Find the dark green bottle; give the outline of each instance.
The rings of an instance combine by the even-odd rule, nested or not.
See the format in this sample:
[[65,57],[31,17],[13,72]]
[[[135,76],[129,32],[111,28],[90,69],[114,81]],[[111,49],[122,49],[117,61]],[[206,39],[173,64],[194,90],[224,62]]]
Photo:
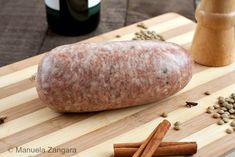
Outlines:
[[46,9],[48,25],[53,32],[63,35],[71,36],[82,35],[90,32],[94,30],[98,25],[100,17],[100,0],[45,0]]

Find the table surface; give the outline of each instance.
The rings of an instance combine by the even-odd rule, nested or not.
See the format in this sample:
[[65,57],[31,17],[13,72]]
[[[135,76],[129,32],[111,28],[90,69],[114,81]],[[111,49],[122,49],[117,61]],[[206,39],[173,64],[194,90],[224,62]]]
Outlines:
[[153,17],[168,12],[176,12],[191,19],[194,19],[194,0],[145,0],[102,0],[101,19],[99,26],[94,32],[83,36],[75,37],[66,37],[58,35],[50,31],[47,24],[46,19],[44,1],[42,0],[0,0],[0,57],[0,66],[2,66],[39,54],[47,51],[59,45],[73,43],[90,37],[96,35],[123,27],[124,26]]
[[[67,37],[58,35],[50,31],[47,25],[45,12],[44,1],[32,0],[0,0],[0,49],[0,67],[26,58],[34,56],[47,51],[59,45],[80,41],[96,35],[111,31],[136,22],[140,21],[168,12],[176,12],[193,20],[194,18],[194,0],[167,0],[163,1],[159,0],[144,0],[146,1],[138,0],[102,0],[101,19],[99,26],[94,32],[83,36],[75,37]],[[231,153],[230,157],[234,157],[235,155]]]

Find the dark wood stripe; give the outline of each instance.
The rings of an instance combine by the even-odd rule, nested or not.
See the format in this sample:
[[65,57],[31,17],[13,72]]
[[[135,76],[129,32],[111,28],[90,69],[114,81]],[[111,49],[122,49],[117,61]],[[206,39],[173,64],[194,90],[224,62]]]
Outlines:
[[[185,122],[180,125],[182,130],[176,131],[172,128],[168,133],[164,139],[166,141],[178,141],[199,131],[219,121],[211,117],[211,114],[203,113]],[[196,124],[201,124],[199,125],[194,125]]]
[[29,79],[25,79],[25,80],[12,84],[2,88],[0,88],[0,99],[4,98],[19,92],[26,90],[35,86],[35,82]]
[[[76,140],[73,140],[65,144],[59,146],[56,148],[76,148],[77,152],[78,153],[96,145],[106,141],[117,136],[133,129],[141,125],[139,121],[140,115],[138,118],[134,117],[131,122],[130,120],[123,127],[123,123],[120,122],[129,118],[129,117],[126,118],[116,123],[106,127],[99,129],[94,132],[87,134]],[[200,115],[189,120],[185,122],[181,125],[182,130],[178,131],[176,131],[171,128],[164,139],[164,141],[179,141],[179,140],[199,131],[200,130],[214,123],[215,123],[215,119],[212,118],[204,113]],[[46,154],[41,154],[36,157],[56,157],[60,154],[54,153],[44,153]],[[203,125],[197,125],[197,127],[192,129],[192,124],[197,124],[199,123],[203,123]],[[67,153],[69,154],[65,154],[68,156],[74,155],[74,153]],[[94,144],[94,141],[98,141],[96,142]],[[136,122],[138,123],[140,124],[136,124]],[[138,115],[139,113],[135,114]],[[138,142],[140,141],[135,141]]]
[[6,115],[7,117],[8,118],[4,121],[7,122],[11,121],[20,117],[34,112],[38,110],[46,107],[45,104],[38,99],[34,99],[34,100],[28,102],[9,109],[5,110],[1,112],[0,111],[0,115]]
[[89,117],[95,114],[91,113],[88,113],[86,114],[64,114],[61,116],[59,116],[49,120],[30,128],[24,130],[10,136],[0,139],[0,153],[1,153],[8,150],[10,148],[18,146],[23,144],[41,137],[46,135],[63,128],[88,118]]
[[[226,87],[235,83],[235,81],[231,78],[235,77],[235,70],[227,75],[211,81],[205,84],[196,87],[187,92],[183,93],[178,96],[172,97],[155,104],[150,104],[148,108],[132,115],[124,118],[107,126],[101,128],[89,133],[70,141],[58,146],[62,148],[76,148],[78,153],[112,138],[131,130],[152,120],[158,118],[161,113],[164,112],[168,113],[177,109],[185,105],[185,101],[196,101],[204,97],[205,97],[204,93],[207,89],[212,93],[216,92]],[[204,113],[202,115],[193,118],[182,125],[183,130],[176,132],[170,132],[166,138],[168,140],[178,140],[191,134],[194,133],[192,129],[192,124],[200,124],[203,122],[204,124],[196,126],[194,125],[193,129],[198,131],[206,127],[215,122],[216,121],[209,116]],[[57,154],[50,154],[40,154],[40,156],[56,156]]]

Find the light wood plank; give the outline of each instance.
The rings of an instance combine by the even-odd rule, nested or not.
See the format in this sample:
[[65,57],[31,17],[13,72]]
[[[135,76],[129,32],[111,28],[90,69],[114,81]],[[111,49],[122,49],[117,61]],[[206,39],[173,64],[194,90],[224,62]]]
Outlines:
[[[193,76],[192,80],[190,82],[184,89],[179,92],[175,94],[175,96],[180,94],[188,90],[190,90],[194,88],[207,82],[227,74],[233,70],[235,70],[235,64],[232,64],[234,65],[230,68],[226,67],[216,68],[218,69],[212,68],[208,68],[208,69],[198,73],[194,75]],[[7,109],[11,108],[9,106],[9,104],[12,105],[11,102],[17,98],[19,101],[16,102],[28,101],[27,100],[25,97],[26,97],[29,95],[27,91],[26,94],[23,94],[19,96],[15,96],[13,97],[17,97],[13,99],[11,99],[7,97],[7,101],[6,99],[2,99],[6,102],[1,106],[0,106],[2,110],[7,108]],[[24,127],[20,127],[20,130],[12,130],[11,134],[7,134],[8,136],[12,134],[32,126],[33,124],[29,123],[32,125],[25,125]],[[38,117],[38,119],[49,120],[49,119],[54,118],[53,116],[49,116],[48,119],[47,119],[44,117]],[[46,107],[45,109],[41,109],[41,113],[48,114],[48,111]],[[33,117],[34,113],[34,112],[27,115],[30,117]],[[20,103],[15,103],[14,106],[22,104]],[[144,108],[145,110],[146,106],[141,106],[143,110]],[[31,119],[26,120],[26,119],[23,121],[28,122],[26,121],[31,121]],[[2,138],[3,137],[7,135],[2,134]],[[37,96],[36,92],[35,91],[34,95]],[[34,125],[38,124],[37,121]],[[56,113],[54,116],[58,116]],[[34,88],[30,90],[35,90]],[[31,100],[31,97],[28,98]],[[4,127],[7,129],[7,126]],[[35,112],[36,114],[38,111]],[[40,122],[42,122],[41,120]],[[134,111],[134,108],[133,109]]]
[[[185,101],[196,101],[204,97],[205,97],[204,92],[209,89],[211,93],[214,93],[221,89],[221,88],[226,87],[234,83],[234,81],[230,79],[235,76],[235,72],[231,72],[230,74],[209,82],[200,86],[198,86],[192,90],[188,91],[177,96],[163,101],[158,103],[155,103],[146,109],[139,112],[109,125],[93,132],[58,146],[56,147],[65,148],[76,148],[78,153],[79,152],[101,143],[109,139],[124,133],[131,130],[152,120],[159,117],[162,112],[168,113],[180,107],[184,107]],[[211,115],[204,113],[199,116],[194,117],[194,118],[187,121],[181,125],[182,129],[181,131],[170,131],[168,135],[164,140],[169,141],[174,141],[179,140],[208,126],[215,122],[215,119],[211,118]],[[46,155],[54,156],[50,154],[44,154],[39,156],[48,156]],[[214,86],[215,82],[219,85]],[[199,124],[201,125],[194,125]]]
[[[109,112],[105,112],[98,114],[74,124],[73,124],[68,127],[63,128],[58,131],[52,133],[35,140],[33,140],[30,142],[23,145],[22,146],[22,147],[29,148],[33,148],[42,147],[47,149],[45,150],[48,150],[48,146],[52,146],[53,147],[59,144],[65,143],[64,142],[64,140],[71,140],[75,138],[83,135],[99,128],[107,125],[122,118],[130,115],[141,110],[141,106],[135,107],[134,111],[133,108],[129,108],[125,110],[114,110]],[[15,151],[11,153],[7,152],[0,154],[0,156],[16,156],[18,155]],[[26,153],[21,155],[24,156],[35,155],[34,153]],[[59,137],[63,137],[65,138],[57,138]],[[57,141],[56,142],[56,143],[53,142]],[[61,135],[62,132],[62,136]]]
[[44,109],[39,110],[33,113],[34,114],[29,114],[21,117],[17,119],[4,123],[1,125],[0,134],[0,139],[4,137],[6,137],[23,130],[30,127],[34,126],[43,122],[49,119],[51,119],[60,115],[60,114],[55,112],[48,108],[44,108]]
[[7,97],[2,99],[0,99],[0,112],[22,104],[28,102],[37,98],[38,98],[37,91],[36,93],[36,88],[34,87],[29,89],[28,89],[24,91],[18,93]]
[[[81,157],[85,156],[96,157],[111,156],[113,152],[112,144],[115,143],[122,143],[128,142],[141,141],[145,139],[151,132],[151,131],[164,119],[160,117],[156,119],[139,127],[119,136],[118,136],[103,143],[93,147],[75,155],[73,156],[76,157]],[[235,84],[232,85],[215,93],[213,93],[210,97],[206,97],[201,99],[198,101],[199,105],[190,109],[183,107],[173,111],[173,112],[168,113],[168,115],[167,119],[172,123],[176,122],[174,121],[179,121],[184,122],[188,120],[205,112],[206,108],[212,104],[215,104],[216,101],[218,96],[223,95],[228,95],[232,92],[235,87]],[[220,131],[216,132],[215,133],[215,137],[218,133],[218,137],[222,137],[221,134],[221,130],[223,129],[217,129]],[[209,127],[210,133],[214,132],[212,131],[213,128]],[[211,142],[216,140],[218,139],[212,138]],[[200,141],[198,137],[195,140],[201,142]],[[190,139],[188,136],[189,140],[193,140],[195,139]],[[187,138],[186,138],[184,140],[183,138],[184,142]]]
[[[144,109],[139,112],[135,113],[131,116],[122,118],[122,120],[118,121],[106,126],[105,125],[106,129],[112,127],[119,127],[114,131],[110,132],[114,137],[113,133],[117,131],[118,134],[120,134],[130,130],[136,127],[157,117],[163,112],[170,112],[181,106],[185,103],[185,100],[194,101],[204,97],[204,91],[209,89],[213,93],[224,87],[229,86],[235,82],[229,78],[235,77],[235,73],[232,72],[227,75],[211,81],[205,84],[198,86],[192,90],[183,93],[178,96],[174,96],[168,99],[163,100],[163,101],[147,105],[144,106],[148,109]],[[46,131],[43,124],[49,124],[54,122],[53,118],[40,124],[25,130],[22,132],[18,133],[6,138],[3,138],[4,141],[11,145],[21,145],[25,143],[30,141],[30,140],[38,138],[37,133],[35,133],[35,130],[42,130]],[[74,144],[74,147],[78,147],[79,149],[84,148],[84,145],[81,141],[88,141],[90,138],[88,135],[87,139],[82,137],[77,138],[78,143]],[[92,133],[99,137],[90,137],[92,139],[101,137],[103,141],[102,136],[96,131]],[[0,150],[7,150],[10,146],[0,146]],[[91,144],[87,143],[85,145],[97,144],[97,140],[94,140]],[[63,124],[63,115],[58,117]],[[62,126],[53,131],[56,131],[64,127]],[[70,120],[75,124],[76,120]],[[17,141],[12,141],[13,137],[15,140],[17,137]],[[104,134],[105,138],[107,138],[107,134]],[[63,148],[67,148],[69,146],[63,146]],[[219,85],[214,86],[215,82]],[[47,134],[39,134],[43,136]],[[52,132],[47,131],[48,134]],[[67,144],[72,141],[68,141]],[[79,116],[81,114],[78,114],[78,118]],[[69,125],[64,125],[65,127]],[[23,136],[26,134],[27,136]]]
[[[151,26],[146,24],[146,27],[147,25],[149,30],[153,30],[157,33],[161,33],[166,32],[170,30],[178,27],[183,26],[190,23],[191,25],[195,25],[189,20],[184,19],[186,18],[178,17],[179,18],[175,18],[171,20],[167,21],[157,25],[156,24]],[[136,31],[138,30],[138,31],[142,29],[138,28],[137,29],[133,29],[129,31],[124,35],[123,35],[119,38],[114,37],[114,38],[110,40],[112,41],[116,41],[131,40],[133,38]]]
[[[235,150],[234,145],[235,147],[235,133],[234,133],[224,136],[224,137],[219,139],[219,140],[214,141],[214,142],[207,145],[198,151],[196,155],[195,153],[195,157],[201,157],[205,155],[206,154],[208,156],[222,156],[220,157],[227,155],[233,151]],[[232,157],[231,154],[230,157]]]
[[[82,118],[73,118],[69,124],[64,122],[68,122],[63,115],[54,112],[48,108],[41,106],[33,108],[33,105],[29,105],[29,112],[24,109],[20,110],[20,108],[25,106],[29,103],[34,102],[39,102],[34,88],[26,87],[11,93],[10,90],[17,87],[21,88],[21,83],[28,79],[36,70],[29,70],[34,67],[41,58],[40,57],[20,62],[6,67],[0,68],[0,89],[9,90],[8,94],[2,96],[0,91],[0,113],[16,113],[17,115],[9,118],[0,130],[0,136],[6,143],[0,143],[0,156],[18,156],[19,154],[6,152],[6,149],[13,145],[18,136],[20,140],[16,145],[30,148],[39,146],[43,147],[50,146],[67,146],[78,143],[78,140],[89,138],[100,139],[90,144],[83,143],[84,145],[75,156],[88,157],[97,156],[95,157],[110,155],[112,150],[112,143],[119,141],[124,142],[136,141],[144,139],[161,120],[156,113],[159,114],[158,108],[164,108],[164,104],[169,107],[175,100],[182,102],[181,98],[186,98],[199,101],[199,105],[191,109],[180,107],[180,104],[174,105],[168,110],[170,112],[168,119],[172,122],[178,120],[185,123],[185,127],[190,130],[184,133],[188,133],[182,136],[180,132],[170,132],[166,139],[189,140],[197,140],[199,144],[199,154],[212,155],[216,156],[219,155],[211,152],[207,153],[206,149],[212,149],[213,143],[220,144],[226,141],[222,138],[230,139],[224,132],[226,125],[222,127],[213,124],[213,119],[206,121],[203,125],[199,125],[205,115],[204,112],[206,107],[215,103],[217,96],[222,95],[226,96],[234,89],[235,85],[233,81],[234,76],[235,64],[229,66],[218,68],[211,68],[195,65],[194,72],[196,73],[188,85],[182,90],[173,96],[157,103],[120,110],[111,111],[88,115],[81,116]],[[154,30],[158,33],[166,36],[167,41],[174,42],[189,48],[194,32],[193,30],[194,26],[190,21],[175,14],[169,14],[151,19],[144,22],[149,28]],[[133,37],[133,33],[139,29],[135,24],[130,26],[83,41],[81,42],[100,42],[110,40],[129,40]],[[119,130],[114,133],[107,134],[107,137],[99,131],[106,128],[111,130],[114,129],[122,129],[117,127],[119,126],[132,123],[139,120],[140,121],[127,129]],[[211,87],[214,91],[212,96],[194,95],[192,91],[200,92],[204,89]],[[55,119],[59,119],[55,125],[56,128],[48,127],[49,124],[53,124]],[[99,133],[97,134],[106,137],[103,139],[91,134]],[[195,122],[198,127],[190,126],[190,122]],[[137,117],[146,115],[147,113],[151,116],[141,118]],[[123,37],[116,39],[115,37],[118,34]],[[232,146],[223,151],[228,151],[232,149]],[[220,82],[216,88],[212,86]],[[17,114],[17,108],[22,113]],[[36,155],[26,153],[25,156],[32,155]],[[16,77],[20,74],[24,74],[18,78]],[[44,131],[40,134],[40,128]],[[227,79],[231,79],[226,82],[223,82]],[[215,130],[214,134],[209,134]],[[206,141],[202,139],[206,136]],[[27,74],[23,73],[26,69]],[[196,119],[197,115],[201,118]],[[31,96],[35,96],[32,100]],[[155,106],[158,103],[159,107]],[[35,132],[37,129],[39,132]]]
[[0,89],[11,84],[24,80],[31,77],[32,75],[36,73],[37,69],[38,66],[36,65],[29,67],[25,69],[18,71],[5,75],[1,77],[0,78]]
[[224,131],[229,127],[229,123],[225,124],[220,126],[216,124],[213,124],[193,134],[187,137],[180,140],[181,141],[196,141],[198,145],[198,149],[202,148],[210,143],[211,143],[227,135],[228,134]]
[[[53,147],[70,140],[92,131],[96,127],[100,128],[104,125],[105,126],[119,119],[120,119],[120,111],[111,111],[117,114],[112,113],[112,117],[107,115],[111,112],[102,113],[108,116],[96,115],[92,117],[78,123],[62,129],[56,132],[47,135],[43,137],[22,145],[24,147],[36,148],[43,145],[43,147],[46,149],[48,145]],[[199,105],[195,107],[190,109],[183,107],[183,106],[169,113],[167,119],[172,122],[179,121],[184,122],[192,118],[205,112],[206,108],[212,104],[215,104],[218,96],[223,95],[227,95],[232,92],[235,87],[235,84],[230,86],[213,94],[209,97],[205,97],[199,100],[198,99]],[[120,139],[124,142],[136,140],[139,141],[143,140],[145,136],[147,136],[151,131],[163,118],[159,117],[154,120],[143,125],[126,133],[108,141],[111,142],[121,142]],[[97,156],[111,155],[112,150],[109,145],[111,144],[109,143],[102,147],[98,145],[93,148],[97,151],[88,149],[88,151],[80,152],[82,153],[78,153],[83,156],[87,156],[93,154]],[[0,155],[7,156],[14,156],[14,153],[5,152]],[[130,115],[136,112],[131,112],[130,108],[124,111],[127,113],[121,113]],[[64,136],[65,138],[58,140],[58,136]],[[45,141],[50,137],[51,141]],[[101,151],[105,149],[105,155]],[[30,153],[26,155],[34,155],[36,154]],[[141,106],[135,108],[137,108],[141,110]],[[141,130],[145,130],[144,132]],[[115,140],[118,139],[118,141]],[[109,148],[109,150],[106,149]]]

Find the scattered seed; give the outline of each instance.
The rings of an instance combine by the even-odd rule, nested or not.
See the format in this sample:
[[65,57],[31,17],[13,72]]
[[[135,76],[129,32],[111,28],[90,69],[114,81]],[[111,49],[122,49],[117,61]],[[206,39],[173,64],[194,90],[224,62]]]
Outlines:
[[210,95],[212,94],[208,91],[204,92],[205,95]]
[[226,100],[225,101],[231,104],[234,103],[234,99],[233,99],[229,97],[224,99]]
[[229,118],[229,115],[225,114],[223,114],[222,113],[221,118]]
[[161,117],[166,118],[168,116],[167,113],[163,112],[161,115]]
[[180,126],[180,122],[178,121],[174,123],[174,126]]
[[235,119],[235,115],[230,115],[229,118],[231,119]]
[[235,102],[235,100],[231,98],[230,97],[230,102],[233,103]]
[[231,104],[227,104],[229,105],[225,106],[228,110],[233,109],[233,105]]
[[118,38],[122,37],[119,35],[114,36],[117,38]]
[[230,109],[229,112],[231,114],[235,113],[235,110],[234,109]]
[[218,105],[214,105],[212,106],[216,109],[220,108],[220,106]]
[[226,133],[230,134],[234,131],[230,128],[228,128],[227,130],[226,128]]
[[209,109],[207,109],[206,113],[210,114],[214,111],[213,110]]
[[210,106],[206,109],[214,110],[215,108],[212,106]]
[[31,81],[35,81],[36,79],[36,75],[38,73],[33,74],[29,79]]
[[138,22],[137,27],[144,29],[148,29],[147,28],[144,23],[139,23]]
[[222,120],[220,120],[216,123],[219,125],[223,125],[224,123],[224,121]]
[[157,37],[162,41],[164,41],[166,40],[162,37],[164,36],[162,36],[158,34],[157,33]]
[[235,99],[235,93],[232,93],[230,96],[230,98]]
[[233,121],[229,124],[233,127],[235,127],[235,121]]
[[158,34],[154,31],[148,31],[150,30],[146,31],[140,30],[140,31],[135,33],[135,38],[134,36],[133,40],[158,40],[165,41],[165,40],[162,36]]
[[175,131],[176,130],[180,130],[181,129],[180,126],[174,126]]
[[227,108],[225,107],[221,107],[221,110],[226,111],[227,111]]
[[196,106],[199,104],[195,102],[191,102],[187,101],[186,103],[186,107],[192,108],[190,107]]
[[222,118],[222,120],[226,123],[230,122],[229,121],[229,119],[227,118]]
[[221,107],[225,107],[229,104],[226,102],[224,102],[220,104]]
[[224,110],[220,110],[216,113],[223,114],[224,112]]
[[224,114],[230,115],[230,113],[226,111],[225,110]]
[[7,116],[0,116],[0,125],[4,123],[5,119],[7,119]]
[[224,97],[220,96],[218,99],[218,103],[221,104],[223,104],[225,100],[224,101]]
[[212,117],[218,119],[216,118],[220,118],[220,114],[216,113],[212,115]]

